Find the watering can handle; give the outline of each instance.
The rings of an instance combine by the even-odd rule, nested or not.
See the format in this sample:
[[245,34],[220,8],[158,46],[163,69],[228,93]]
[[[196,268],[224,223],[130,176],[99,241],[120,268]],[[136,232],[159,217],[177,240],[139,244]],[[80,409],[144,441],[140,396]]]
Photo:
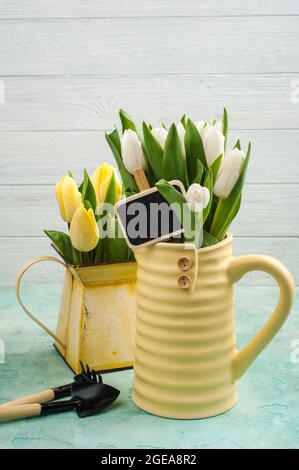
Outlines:
[[277,260],[269,256],[261,255],[244,255],[246,256],[233,257],[229,263],[228,272],[229,279],[233,283],[237,282],[242,276],[248,272],[257,270],[265,272],[271,275],[276,281],[280,290],[280,296],[277,304],[271,316],[264,325],[249,343],[241,349],[241,351],[236,353],[233,362],[233,379],[234,381],[241,377],[245,371],[273,338],[282,326],[287,318],[293,304],[295,296],[295,284],[292,276],[285,266]]
[[62,261],[54,257],[50,256],[42,256],[44,257],[39,257],[32,260],[27,263],[20,271],[17,276],[16,281],[16,295],[19,302],[26,314],[54,339],[58,343],[66,350],[66,345],[42,322],[31,312],[29,310],[24,304],[21,298],[20,291],[20,287],[21,281],[24,275],[29,268],[35,264],[44,261],[53,261],[67,268],[66,264]]

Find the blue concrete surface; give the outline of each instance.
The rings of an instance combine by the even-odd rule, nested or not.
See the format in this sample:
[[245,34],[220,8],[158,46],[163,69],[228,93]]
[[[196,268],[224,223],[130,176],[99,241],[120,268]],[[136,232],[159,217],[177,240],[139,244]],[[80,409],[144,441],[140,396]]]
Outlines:
[[[182,421],[165,419],[150,415],[136,408],[131,401],[132,371],[119,372],[105,375],[105,380],[122,391],[120,398],[112,407],[101,415],[80,419],[72,412],[58,415],[0,424],[0,448],[103,448],[107,449],[124,448],[182,448],[299,448],[299,366],[292,342],[299,338],[298,300],[288,321],[279,334],[239,382],[239,402],[233,409],[222,415],[204,420]],[[0,338],[5,344],[5,363],[0,363],[0,403],[39,390],[71,381],[72,373],[53,348],[51,339],[25,316],[17,303],[13,287],[1,286],[0,291]],[[247,341],[262,324],[272,309],[277,298],[277,289],[269,287],[238,287],[236,294],[236,317],[239,347]],[[47,323],[54,325],[60,289],[57,285],[28,285],[24,286],[27,300]]]

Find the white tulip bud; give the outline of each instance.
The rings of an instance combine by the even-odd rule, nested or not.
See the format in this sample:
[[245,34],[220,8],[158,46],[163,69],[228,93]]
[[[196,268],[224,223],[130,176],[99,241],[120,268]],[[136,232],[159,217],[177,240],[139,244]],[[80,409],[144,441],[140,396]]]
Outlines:
[[130,173],[133,173],[137,168],[141,168],[146,169],[146,162],[143,153],[141,143],[138,138],[137,133],[130,129],[124,130],[121,140],[121,152],[123,161],[125,166]]
[[206,208],[209,202],[210,197],[210,193],[207,187],[202,187],[200,184],[194,183],[189,188],[186,194],[186,197],[187,203],[190,209],[195,212],[202,212],[203,209]]
[[245,153],[237,148],[235,148],[227,153],[223,159],[220,169],[218,173],[214,187],[214,194],[220,198],[225,199],[229,196],[230,193],[238,179],[242,169],[245,158]]
[[204,134],[208,128],[208,126],[207,126],[205,121],[198,121],[196,124],[197,129],[201,137],[202,140],[203,138]]
[[182,150],[183,158],[186,159],[186,153],[184,141],[185,135],[185,129],[182,123],[181,122],[176,125],[176,126],[179,137],[181,141],[182,146]]
[[223,134],[214,126],[210,126],[204,133],[203,139],[203,143],[207,164],[209,168],[210,168],[214,161],[222,154],[224,154],[224,144],[225,138]]
[[223,121],[220,120],[216,121],[213,125],[215,128],[221,132],[222,132],[222,122]]
[[168,133],[166,129],[162,127],[161,128],[157,127],[156,127],[151,130],[151,131],[153,135],[160,144],[162,149],[164,149],[165,143]]

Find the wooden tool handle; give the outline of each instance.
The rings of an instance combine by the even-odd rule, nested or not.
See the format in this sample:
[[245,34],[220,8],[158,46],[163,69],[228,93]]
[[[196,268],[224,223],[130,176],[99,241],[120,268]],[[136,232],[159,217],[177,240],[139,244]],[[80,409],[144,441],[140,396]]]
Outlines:
[[44,403],[55,399],[55,394],[53,390],[51,389],[47,389],[49,390],[44,390],[31,395],[25,396],[12,401],[10,401],[1,405],[0,404],[0,409],[7,406],[23,405],[28,404]]
[[0,422],[4,422],[21,419],[22,418],[26,418],[40,415],[41,413],[41,405],[39,404],[28,404],[30,405],[8,406],[2,407],[0,410]]
[[148,189],[150,189],[150,187],[143,169],[140,167],[141,168],[137,168],[133,171],[133,175],[134,177],[139,190],[142,192]]

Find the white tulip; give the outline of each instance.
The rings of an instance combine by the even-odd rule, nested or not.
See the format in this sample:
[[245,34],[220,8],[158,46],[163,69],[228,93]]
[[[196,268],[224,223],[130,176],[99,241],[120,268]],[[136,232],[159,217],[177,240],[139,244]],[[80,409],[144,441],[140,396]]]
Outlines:
[[221,121],[216,121],[213,125],[215,128],[221,132],[222,132],[222,121],[220,120]]
[[224,158],[217,176],[215,185],[214,186],[214,194],[220,198],[225,199],[228,197],[235,184],[239,177],[240,173],[242,169],[245,158],[245,153],[237,148],[235,148],[227,153]]
[[136,133],[132,129],[128,129],[124,131],[121,140],[121,152],[123,161],[126,168],[130,173],[134,172],[137,168],[141,168],[146,169],[146,162],[143,153],[141,143]]
[[176,126],[179,137],[181,141],[182,147],[183,158],[186,159],[186,153],[184,141],[185,135],[185,129],[182,123],[181,122],[176,125]]
[[208,128],[208,126],[207,126],[205,121],[198,121],[196,124],[197,129],[202,139],[203,139],[203,137],[205,132]]
[[153,135],[160,144],[162,149],[164,149],[165,143],[168,133],[166,129],[162,127],[161,128],[157,127],[156,127],[151,130],[151,131]]
[[210,197],[210,193],[207,187],[202,187],[200,184],[194,183],[189,188],[186,194],[186,197],[187,203],[190,209],[195,212],[202,212],[203,209],[206,208],[209,202]]
[[223,134],[214,126],[210,126],[204,133],[203,139],[203,143],[207,164],[209,169],[213,163],[220,155],[224,153],[224,144],[225,138]]

